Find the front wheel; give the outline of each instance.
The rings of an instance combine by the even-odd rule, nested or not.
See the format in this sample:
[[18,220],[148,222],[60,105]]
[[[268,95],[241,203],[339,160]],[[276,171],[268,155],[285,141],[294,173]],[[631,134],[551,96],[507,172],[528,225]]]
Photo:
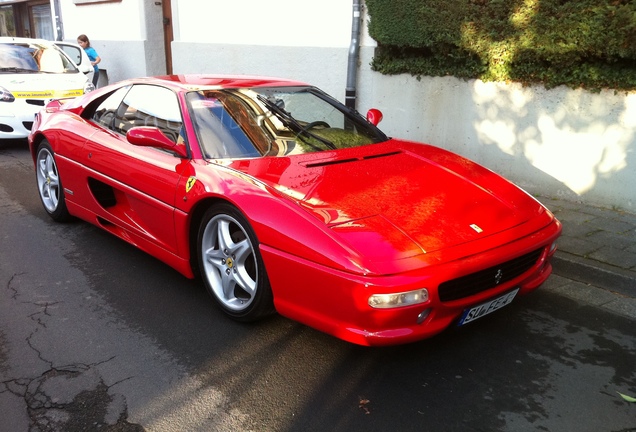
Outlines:
[[64,191],[61,181],[53,150],[48,142],[44,139],[38,147],[36,161],[36,176],[39,196],[45,209],[52,219],[58,222],[65,222],[70,219],[70,215],[67,209]]
[[239,210],[228,204],[220,204],[208,209],[203,218],[198,235],[197,244],[199,267],[206,288],[226,314],[239,321],[254,321],[274,312],[272,293],[258,246],[258,241],[249,223]]

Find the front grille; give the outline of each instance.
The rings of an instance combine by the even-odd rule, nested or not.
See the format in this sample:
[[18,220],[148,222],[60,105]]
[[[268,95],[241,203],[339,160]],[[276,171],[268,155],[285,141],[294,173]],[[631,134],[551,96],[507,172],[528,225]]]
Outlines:
[[438,293],[442,302],[455,300],[470,296],[494,287],[511,280],[519,276],[534,266],[541,255],[543,248],[537,250],[490,268],[451,280],[439,284]]

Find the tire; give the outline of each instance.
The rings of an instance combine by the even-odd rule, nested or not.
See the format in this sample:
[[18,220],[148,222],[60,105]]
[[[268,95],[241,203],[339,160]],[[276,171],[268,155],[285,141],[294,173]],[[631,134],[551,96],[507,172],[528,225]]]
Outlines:
[[272,293],[258,245],[258,241],[254,232],[246,218],[234,206],[224,203],[208,208],[202,220],[197,237],[198,263],[201,277],[208,292],[225,313],[237,321],[248,322],[255,321],[275,312]]
[[54,153],[48,141],[44,140],[38,145],[36,160],[36,175],[39,197],[46,211],[52,219],[58,222],[65,222],[70,221],[71,217],[67,209],[64,190],[62,184],[55,159]]

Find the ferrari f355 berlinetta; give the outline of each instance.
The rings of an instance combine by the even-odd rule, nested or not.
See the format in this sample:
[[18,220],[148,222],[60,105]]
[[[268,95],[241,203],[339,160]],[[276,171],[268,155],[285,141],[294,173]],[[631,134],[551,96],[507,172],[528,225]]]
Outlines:
[[363,345],[384,345],[411,342],[435,335],[451,325],[464,325],[499,309],[541,285],[548,278],[561,224],[544,206],[515,185],[482,166],[439,147],[387,137],[377,126],[383,114],[372,108],[364,117],[315,87],[296,81],[260,77],[191,75],[133,79],[111,85],[75,99],[52,101],[38,114],[29,138],[39,195],[45,210],[56,222],[77,218],[90,222],[149,253],[190,278],[200,275],[203,283],[222,311],[236,320],[253,321],[275,312],[350,342]]

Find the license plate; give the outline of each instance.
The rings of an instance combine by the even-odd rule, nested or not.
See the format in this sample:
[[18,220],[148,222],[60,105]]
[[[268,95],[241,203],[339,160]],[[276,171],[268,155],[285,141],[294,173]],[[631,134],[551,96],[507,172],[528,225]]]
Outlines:
[[458,325],[462,325],[466,324],[491,313],[511,303],[515,297],[519,290],[519,288],[514,290],[494,299],[469,309],[465,310],[460,319]]

